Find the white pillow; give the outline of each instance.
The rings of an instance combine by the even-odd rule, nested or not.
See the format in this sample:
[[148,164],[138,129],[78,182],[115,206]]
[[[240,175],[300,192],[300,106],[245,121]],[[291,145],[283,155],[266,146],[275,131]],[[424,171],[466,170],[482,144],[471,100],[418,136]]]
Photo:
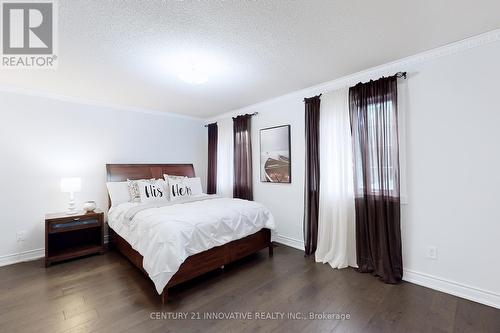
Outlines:
[[162,179],[153,179],[149,180],[138,180],[137,183],[140,195],[140,201],[143,203],[159,201],[168,201],[168,192],[166,186],[166,182]]
[[111,201],[111,206],[117,206],[120,204],[131,201],[130,200],[129,190],[128,187],[128,182],[124,181],[125,182],[107,182],[106,184]]
[[198,195],[203,193],[202,190],[201,182],[200,178],[196,177],[192,178],[184,177],[168,177],[168,184],[169,196],[171,201],[176,201],[176,200],[194,195]]

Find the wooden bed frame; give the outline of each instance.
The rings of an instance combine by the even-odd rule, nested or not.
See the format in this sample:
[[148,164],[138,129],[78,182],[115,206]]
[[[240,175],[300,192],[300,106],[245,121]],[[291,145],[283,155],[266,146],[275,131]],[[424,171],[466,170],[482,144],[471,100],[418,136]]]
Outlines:
[[[168,298],[168,289],[176,285],[208,272],[222,267],[227,264],[256,252],[265,248],[269,248],[269,256],[273,256],[273,246],[271,240],[271,231],[265,228],[251,235],[188,257],[181,266],[165,287],[161,295],[161,300],[163,304],[167,302]],[[125,181],[128,179],[140,179],[163,178],[163,174],[193,177],[196,175],[192,164],[107,164],[107,181]],[[147,276],[147,274],[143,267],[143,257],[135,250],[131,247],[129,243],[108,227],[109,235],[111,241],[111,245],[120,252],[127,258]]]

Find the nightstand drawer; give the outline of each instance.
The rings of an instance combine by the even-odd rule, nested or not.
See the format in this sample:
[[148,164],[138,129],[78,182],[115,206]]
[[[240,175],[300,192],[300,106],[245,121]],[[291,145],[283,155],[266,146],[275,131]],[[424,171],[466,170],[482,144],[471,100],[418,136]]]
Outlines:
[[81,229],[82,228],[97,227],[101,225],[100,219],[94,218],[85,219],[79,218],[73,218],[73,219],[62,221],[56,221],[50,222],[48,232],[51,233],[63,232],[68,231]]

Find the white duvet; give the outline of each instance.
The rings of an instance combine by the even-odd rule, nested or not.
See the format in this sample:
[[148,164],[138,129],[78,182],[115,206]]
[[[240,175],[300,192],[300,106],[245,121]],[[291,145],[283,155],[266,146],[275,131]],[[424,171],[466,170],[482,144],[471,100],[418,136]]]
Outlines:
[[156,289],[160,294],[187,257],[209,249],[247,236],[265,228],[273,230],[275,226],[272,214],[261,204],[256,202],[238,199],[222,198],[210,195],[200,195],[186,201],[176,202],[171,202],[156,206],[133,203],[124,203],[110,209],[108,216],[108,225],[130,244],[137,251],[143,256],[143,267],[155,285]]

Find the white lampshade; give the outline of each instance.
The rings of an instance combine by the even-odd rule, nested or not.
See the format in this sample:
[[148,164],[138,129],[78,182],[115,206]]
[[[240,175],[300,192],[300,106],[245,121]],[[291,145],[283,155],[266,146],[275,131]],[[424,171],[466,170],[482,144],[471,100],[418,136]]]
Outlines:
[[61,192],[67,193],[71,193],[78,192],[81,190],[81,178],[75,177],[71,177],[67,178],[62,178],[61,181],[60,185],[61,189]]

